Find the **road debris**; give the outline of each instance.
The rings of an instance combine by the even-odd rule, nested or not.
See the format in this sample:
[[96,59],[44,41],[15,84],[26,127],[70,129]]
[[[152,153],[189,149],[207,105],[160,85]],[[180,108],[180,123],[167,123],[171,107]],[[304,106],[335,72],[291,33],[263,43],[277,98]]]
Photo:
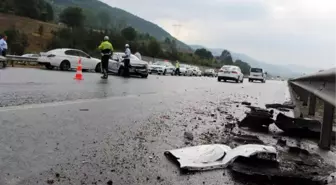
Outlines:
[[238,134],[234,136],[233,135],[233,140],[239,143],[248,144],[264,144],[264,142],[259,139],[259,137],[251,135],[246,135],[242,134],[238,135]]
[[[308,137],[319,138],[320,136],[321,123],[317,120],[315,120],[304,118],[295,118],[289,117],[281,113],[279,113],[276,118],[275,125],[280,129],[284,131],[287,135],[304,137]],[[333,138],[335,138],[335,133],[334,131]]]
[[278,104],[280,103],[276,103],[274,104],[267,104],[264,106],[268,109],[271,108],[278,109],[283,108],[290,109],[294,109],[295,107],[296,106],[290,103]]
[[189,140],[193,140],[194,138],[193,134],[190,132],[185,132],[184,135],[185,138]]
[[167,157],[172,158],[178,161],[181,170],[194,171],[198,171],[209,170],[214,169],[225,168],[229,165],[234,162],[236,158],[240,156],[249,157],[255,155],[266,154],[271,155],[277,157],[277,152],[275,148],[271,146],[251,144],[243,145],[237,147],[233,149],[226,145],[216,144],[211,145],[202,145],[166,151],[165,154]]
[[250,102],[244,101],[243,100],[242,105],[246,105],[250,106],[252,104]]
[[283,147],[284,146],[286,146],[287,142],[285,139],[281,138],[279,140],[278,138],[277,144]]
[[246,113],[246,117],[242,120],[240,121],[238,125],[241,127],[258,128],[265,127],[263,128],[268,128],[269,125],[275,121],[272,119],[274,111],[273,113],[272,109],[271,111],[266,110],[268,109],[264,109],[257,107],[249,106],[250,110],[251,111]]

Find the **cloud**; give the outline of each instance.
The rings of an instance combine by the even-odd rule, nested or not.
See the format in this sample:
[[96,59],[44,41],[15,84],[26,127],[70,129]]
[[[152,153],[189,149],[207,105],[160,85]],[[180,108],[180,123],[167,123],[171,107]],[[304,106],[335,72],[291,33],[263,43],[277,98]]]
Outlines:
[[[226,48],[233,51],[247,54],[253,57],[266,62],[276,64],[295,64],[316,67],[322,67],[329,68],[335,66],[336,56],[336,14],[336,0],[330,0],[221,0],[172,0],[168,1],[158,0],[143,0],[139,3],[132,0],[101,0],[113,6],[121,8],[155,23],[159,25],[184,42],[189,43],[203,45],[209,47]],[[181,27],[175,27],[172,25],[181,25]]]

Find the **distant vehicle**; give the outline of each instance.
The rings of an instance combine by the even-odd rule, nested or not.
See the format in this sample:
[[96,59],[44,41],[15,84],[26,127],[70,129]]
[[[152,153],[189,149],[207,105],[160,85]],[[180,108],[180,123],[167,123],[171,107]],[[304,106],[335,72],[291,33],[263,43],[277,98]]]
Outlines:
[[177,75],[190,76],[192,75],[192,70],[190,66],[185,64],[180,64],[180,74]]
[[163,61],[158,61],[154,63],[149,65],[149,74],[156,73],[160,75],[160,74],[167,75],[165,74],[169,74],[173,75],[175,71],[175,68],[171,62]]
[[218,74],[218,78],[217,76],[219,83],[222,80],[226,81],[229,80],[233,80],[237,83],[241,82],[242,83],[243,83],[244,77],[243,73],[242,73],[240,68],[236,66],[229,65],[225,65],[219,70]]
[[216,77],[216,73],[214,69],[206,69],[203,75],[205,76]]
[[197,76],[202,76],[202,71],[198,68],[200,67],[195,66],[193,67],[192,68],[192,75]]
[[[141,60],[134,55],[132,54],[130,58],[130,67],[129,71],[131,75],[135,75],[140,76],[143,78],[147,78],[148,76],[148,63],[145,61]],[[124,65],[122,56],[125,54],[121,52],[114,52],[112,58],[113,59],[109,61],[109,72],[120,75],[124,75]]]
[[45,66],[48,69],[52,69],[55,67],[59,67],[60,70],[65,71],[76,68],[78,63],[79,59],[81,59],[82,67],[83,70],[94,70],[97,72],[101,71],[100,62],[102,61],[100,60],[92,57],[86,53],[80,50],[74,49],[63,48],[61,49],[57,49],[51,50],[45,53],[41,53],[40,55],[41,55],[38,59],[38,63]]
[[25,54],[21,56],[24,57],[32,57],[36,58],[40,57],[40,54]]
[[249,82],[257,81],[261,81],[263,83],[267,82],[266,81],[266,77],[267,73],[264,72],[262,68],[252,68],[250,69]]

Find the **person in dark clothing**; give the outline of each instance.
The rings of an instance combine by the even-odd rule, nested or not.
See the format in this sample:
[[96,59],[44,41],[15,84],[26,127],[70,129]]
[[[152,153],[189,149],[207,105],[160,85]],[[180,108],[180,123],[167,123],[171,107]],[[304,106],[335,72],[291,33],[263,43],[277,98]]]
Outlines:
[[123,59],[124,65],[124,77],[129,77],[130,75],[129,71],[130,65],[130,61],[131,51],[128,43],[127,45],[126,43],[125,48],[125,55],[123,56],[124,60]]
[[108,70],[109,60],[111,56],[113,53],[113,47],[111,43],[109,42],[109,38],[110,37],[106,36],[104,37],[104,41],[100,44],[99,49],[100,50],[102,55],[101,62],[101,68],[103,75],[101,78],[103,79],[107,79],[108,77]]

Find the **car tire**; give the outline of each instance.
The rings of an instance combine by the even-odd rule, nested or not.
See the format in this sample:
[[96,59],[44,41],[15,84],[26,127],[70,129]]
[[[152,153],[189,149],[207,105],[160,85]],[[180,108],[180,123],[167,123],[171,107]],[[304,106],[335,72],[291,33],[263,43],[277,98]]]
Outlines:
[[69,71],[71,69],[71,65],[69,61],[67,60],[65,60],[61,62],[60,66],[60,70],[65,71]]
[[124,68],[122,67],[120,67],[118,71],[118,75],[120,76],[124,76]]
[[219,83],[222,79],[218,77],[217,79]]
[[98,63],[95,68],[95,72],[97,73],[101,73],[102,69],[101,71],[101,63]]
[[45,64],[46,69],[50,70],[55,69],[53,68],[55,67],[50,64]]
[[141,75],[141,78],[148,78],[148,74],[144,75]]

